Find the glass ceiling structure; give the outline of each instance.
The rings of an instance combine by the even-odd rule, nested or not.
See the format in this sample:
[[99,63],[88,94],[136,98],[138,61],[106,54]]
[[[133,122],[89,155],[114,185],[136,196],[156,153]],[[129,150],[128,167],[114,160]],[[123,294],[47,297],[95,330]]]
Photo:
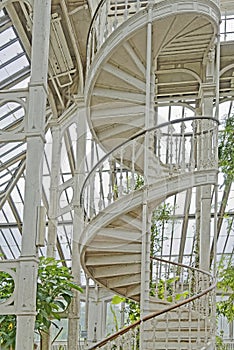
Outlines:
[[[20,101],[5,102],[3,97],[0,101],[0,260],[19,259],[21,251],[24,202],[25,172],[27,150],[25,141],[19,140],[5,141],[4,137],[8,131],[21,129],[25,112],[24,107],[25,100],[24,96]],[[46,118],[47,122],[44,151],[43,170],[42,204],[46,209],[46,237],[45,246],[39,247],[39,256],[47,256],[48,227],[54,220],[57,234],[56,241],[56,258],[61,260],[68,266],[72,265],[72,245],[74,225],[74,209],[73,205],[74,195],[72,187],[68,187],[59,194],[58,198],[60,209],[60,215],[55,219],[51,210],[51,179],[53,172],[53,128],[50,123],[53,114],[48,102]],[[170,219],[164,226],[161,233],[162,245],[159,255],[165,259],[191,266],[195,266],[195,255],[197,239],[195,226],[196,216],[196,189],[193,188],[168,198],[166,202],[170,208]],[[27,89],[30,78],[31,69],[30,64],[30,52],[21,41],[8,13],[0,10],[0,90]],[[217,261],[224,257],[230,261],[234,261],[234,184],[225,184],[223,175],[220,171],[219,177],[218,196],[218,216],[215,212],[215,188],[213,188],[213,201],[211,217],[211,227],[217,222]],[[75,174],[77,149],[78,130],[75,124],[68,125],[61,140],[59,172],[58,184],[61,189],[65,184],[73,181]],[[87,155],[85,161],[85,171],[87,175],[92,168],[104,155],[103,151],[92,138],[91,134],[88,130],[86,137],[86,143]],[[167,106],[158,108],[159,123],[179,118],[192,117],[192,111],[182,106]],[[234,41],[234,15],[225,14],[220,25],[221,41]],[[220,125],[221,130],[225,120],[230,116],[234,115],[234,105],[233,98],[222,100],[219,107]],[[50,81],[59,98],[60,92],[56,89],[52,76],[49,76]],[[212,252],[216,243],[212,236],[210,248]],[[81,271],[82,283],[86,281],[83,271]],[[64,116],[60,116],[61,121]],[[211,228],[212,235],[214,232]]]
[[[26,147],[24,142],[0,142],[0,251],[2,259],[15,259],[19,257],[21,249],[21,239],[23,218],[24,196]],[[193,190],[188,190],[172,197],[167,200],[172,209],[171,219],[165,227],[163,246],[161,255],[172,260],[190,264],[194,263],[194,253],[196,237],[194,228],[195,218],[195,196]],[[10,18],[6,12],[0,11],[0,89],[26,88],[30,77],[30,61],[18,37]],[[218,260],[224,255],[233,260],[234,228],[234,185],[225,185],[221,172],[219,176],[218,201],[218,231],[217,254]],[[60,173],[60,185],[74,177],[77,132],[75,125],[71,125],[66,131],[62,139]],[[57,240],[57,258],[64,260],[69,265],[71,265],[73,225],[73,210],[72,205],[70,211],[60,215],[58,219]],[[24,107],[15,101],[8,103],[1,99],[0,110],[0,134],[20,127],[24,114]],[[50,187],[52,152],[52,137],[50,128],[47,128],[43,172],[43,204],[49,214],[50,200]],[[87,140],[88,155],[86,162],[86,171],[88,172],[93,164],[103,155],[88,133]],[[162,107],[159,114],[164,122],[174,116],[178,118],[188,117],[190,112],[183,107]],[[234,40],[234,16],[224,16],[221,26],[221,40]],[[221,128],[223,120],[234,113],[233,101],[229,100],[220,104],[220,114]],[[62,192],[60,199],[60,206],[65,207],[71,203],[73,194],[69,188]],[[40,255],[46,255],[46,247],[40,247]],[[48,109],[48,120],[50,116],[50,110]],[[212,222],[215,216],[213,211],[212,216]],[[214,243],[211,239],[211,250]]]

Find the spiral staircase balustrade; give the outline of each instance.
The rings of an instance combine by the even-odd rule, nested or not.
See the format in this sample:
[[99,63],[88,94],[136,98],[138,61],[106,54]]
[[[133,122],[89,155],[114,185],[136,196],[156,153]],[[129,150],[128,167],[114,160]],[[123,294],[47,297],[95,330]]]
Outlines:
[[[217,168],[217,120],[213,118],[203,117],[190,117],[171,121],[143,131],[115,148],[101,159],[91,171],[85,181],[81,191],[81,196],[80,200],[86,216],[87,222],[111,204],[122,197],[129,194],[142,187],[156,181],[163,176],[167,176],[171,177],[175,175],[191,172],[198,170]],[[143,173],[144,166],[143,151],[144,140],[147,134],[151,140],[151,147],[148,151],[148,156],[151,168],[147,177]],[[206,152],[202,152],[205,148]]]
[[[92,62],[94,58],[96,53],[115,29],[117,28],[129,18],[134,15],[140,11],[145,9],[149,4],[153,5],[165,1],[163,0],[104,0],[99,3],[99,4],[95,13],[92,20],[89,30],[87,42],[87,71]],[[220,0],[211,0],[214,4],[219,6]]]
[[[169,261],[162,259],[156,258],[152,258],[152,271],[151,290],[151,294],[155,300],[166,300],[169,302],[178,303],[182,300],[184,300],[194,296],[198,294],[203,290],[209,287],[211,283],[209,281],[214,279],[210,274],[202,270],[188,266],[183,264],[179,264]],[[201,310],[199,305],[200,301],[198,299],[197,302],[193,302],[192,309],[196,311]],[[203,312],[202,314],[205,318],[208,314],[207,307],[209,304],[204,304]]]
[[[117,349],[126,350],[139,350],[140,327],[144,327],[144,336],[149,328],[151,330],[147,336],[147,341],[151,343],[152,348],[160,348],[160,338],[163,324],[163,333],[167,335],[163,345],[163,349],[170,349],[168,340],[174,332],[178,349],[185,349],[182,345],[184,331],[185,333],[184,315],[189,312],[190,318],[186,325],[186,337],[187,345],[186,349],[198,350],[205,349],[204,344],[212,344],[215,336],[215,289],[216,283],[214,277],[208,272],[193,267],[159,258],[152,257],[153,267],[153,275],[152,284],[156,283],[158,289],[152,290],[155,299],[159,299],[164,302],[163,309],[153,312],[132,324],[122,329],[98,343],[89,348],[88,350],[100,349],[107,350]],[[196,329],[196,340],[193,336],[194,329]],[[176,314],[172,315],[174,310],[176,310]],[[165,292],[162,291],[165,287]]]

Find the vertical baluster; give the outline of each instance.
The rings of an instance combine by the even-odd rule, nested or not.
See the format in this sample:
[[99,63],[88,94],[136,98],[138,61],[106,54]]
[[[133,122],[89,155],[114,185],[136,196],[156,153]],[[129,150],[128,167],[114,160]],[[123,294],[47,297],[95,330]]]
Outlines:
[[116,29],[118,25],[118,4],[117,0],[115,0],[114,3],[114,18],[113,25],[113,29]]
[[129,11],[128,10],[128,0],[125,0],[125,4],[124,15],[124,20],[127,20]]
[[92,28],[90,32],[89,39],[88,37],[87,52],[87,72],[89,68],[91,63],[91,57],[92,43],[93,31],[94,29]]
[[109,13],[108,9],[109,11],[110,0],[106,0],[105,4],[105,8],[104,17],[105,18],[104,23],[105,23],[104,28],[104,41],[106,40],[109,34],[108,21],[108,11]]
[[182,122],[181,125],[181,131],[182,143],[181,147],[182,145],[182,162],[181,167],[183,173],[185,170],[185,129],[186,127],[184,122]]
[[91,56],[90,60],[91,62],[89,63],[92,63],[95,55],[95,41],[96,33],[96,29],[93,28],[93,34],[91,38],[92,41],[91,46]]
[[205,310],[204,309],[205,313],[204,319],[205,325],[205,338],[204,340],[206,344],[208,342],[209,326],[210,317],[209,312],[210,305],[209,294],[207,294],[204,296],[205,302],[205,306],[204,304]]
[[86,188],[84,192],[84,197],[83,197],[85,212],[86,210],[86,219],[87,221],[90,216],[89,207],[90,209],[90,190],[89,192],[90,187],[89,183],[87,183]]
[[135,7],[137,13],[139,11],[141,7],[141,3],[140,0],[136,0]]
[[202,135],[201,134],[201,120],[197,120],[196,125],[196,129],[197,127],[196,132],[197,136],[196,141],[197,139],[197,146],[196,155],[197,167],[199,171],[201,168],[202,156],[201,158],[202,153],[201,142]]
[[163,299],[166,300],[167,300],[168,296],[168,292],[167,285],[168,287],[167,280],[168,279],[164,278],[163,285],[164,290],[164,294]]
[[121,348],[122,340],[120,335],[119,337],[112,341],[113,344],[115,349],[118,350],[122,349]]
[[98,206],[100,212],[104,207],[105,207],[103,187],[103,176],[102,178],[103,170],[103,166],[100,166],[98,173],[99,173],[99,199]]
[[131,167],[131,191],[133,191],[135,187],[135,140],[133,140],[132,143],[132,152]]
[[216,145],[215,139],[215,135],[216,135],[215,131],[215,127],[213,122],[211,122],[211,127],[210,125],[211,130],[210,130],[211,146],[211,165],[212,167],[216,166],[216,152],[217,148],[215,148],[215,143]]
[[169,327],[170,323],[169,318],[170,313],[168,311],[165,316],[166,318],[166,331],[165,329],[166,336],[165,349],[167,350],[169,345],[168,341],[169,339],[170,329],[170,325]]
[[129,334],[128,343],[128,350],[132,350],[133,340],[134,333],[133,330],[130,330]]
[[119,197],[122,197],[123,193],[123,149],[121,146],[120,153],[120,161],[119,176],[119,180],[118,193]]
[[211,121],[209,121],[207,122],[208,126],[208,136],[207,134],[208,138],[208,154],[207,158],[208,166],[209,168],[213,166],[213,162],[212,145],[212,128]]
[[166,143],[165,162],[168,166],[169,164],[169,153],[170,137],[170,127],[168,124],[166,135],[167,135],[166,138]]
[[97,30],[96,40],[97,42],[97,49],[99,49],[103,43],[104,42],[105,24],[105,13],[104,8],[105,10],[105,4],[103,4],[103,5],[100,9],[97,19],[96,18],[97,26],[96,24]]
[[157,261],[155,261],[156,268],[155,269],[155,293],[156,297],[158,297],[159,289],[158,290],[159,276],[159,262]]
[[159,266],[158,271],[158,284],[161,280],[162,278],[162,273],[163,263],[162,262],[158,262]]
[[194,121],[192,123],[192,134],[190,142],[191,143],[190,158],[190,171],[193,171],[195,168],[195,146],[196,138],[195,129],[195,125],[196,125]]
[[172,275],[173,280],[172,285],[172,301],[175,302],[176,300],[176,295],[177,291],[176,289],[177,283],[176,279],[177,273],[176,268],[177,267],[173,266],[173,271],[172,269],[173,277]]
[[183,323],[183,312],[185,312],[180,309],[182,308],[178,308],[178,339],[177,337],[178,341],[178,349],[180,349],[181,338],[181,334],[183,331],[183,329],[181,329],[181,318]]
[[170,173],[172,173],[173,167],[173,136],[174,128],[171,124],[169,127],[170,140],[169,145],[170,149],[169,147],[169,165]]
[[96,174],[95,173],[91,176],[90,181],[89,191],[90,203],[90,210],[89,208],[90,213],[89,215],[91,219],[94,215],[94,183]]
[[138,332],[138,327],[135,327],[133,333],[134,331],[133,340],[133,350],[137,350],[137,339],[139,331]]
[[188,273],[188,297],[190,297],[194,295],[193,287],[194,279],[194,275],[193,270],[190,270],[189,268]]
[[161,158],[161,141],[162,135],[161,130],[157,129],[159,130],[156,130],[156,141],[157,145],[156,154],[158,157],[160,162]]
[[206,136],[204,132],[204,122],[205,121],[201,120],[201,166],[203,170],[205,167],[205,161],[207,154],[207,149],[205,148],[206,146],[206,140],[205,136]]
[[192,304],[191,301],[188,305],[189,319],[189,350],[192,350],[192,329],[193,325],[192,312]]
[[[217,153],[218,145],[218,126],[219,125],[215,124],[213,132],[214,142],[214,148],[213,150],[215,162],[215,166],[217,166],[218,162],[218,151]],[[233,346],[234,348],[234,345]]]
[[204,120],[204,125],[203,129],[204,137],[204,145],[206,152],[205,156],[205,160],[204,167],[206,168],[210,166],[210,135],[209,126],[209,122],[208,120]]
[[111,155],[108,160],[109,165],[108,168],[108,178],[109,176],[108,185],[108,192],[107,196],[108,204],[110,204],[112,200],[112,192],[113,194],[112,189],[112,162],[113,160]]
[[179,141],[178,136],[175,136],[175,169],[178,170],[179,170],[179,158],[178,149],[178,145]]
[[[197,311],[197,339],[198,349],[201,345],[201,325],[202,319],[201,315],[200,304],[199,307]],[[200,297],[198,301],[200,302],[200,298],[201,299]]]
[[150,327],[152,332],[152,349],[156,348],[157,332],[156,333],[157,329],[157,318],[154,318],[152,319],[146,323],[146,327]]

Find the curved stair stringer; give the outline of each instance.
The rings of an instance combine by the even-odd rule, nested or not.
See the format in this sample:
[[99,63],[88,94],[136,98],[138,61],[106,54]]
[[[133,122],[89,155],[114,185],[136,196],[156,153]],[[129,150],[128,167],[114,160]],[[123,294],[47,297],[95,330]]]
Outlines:
[[[94,50],[95,54],[87,71],[85,94],[89,125],[95,138],[105,151],[109,151],[118,144],[122,143],[145,128],[146,98],[147,81],[146,74],[147,66],[146,48],[147,24],[149,19],[148,14],[148,6],[120,23],[115,29],[109,29],[104,41],[103,37],[98,47]],[[186,1],[176,0],[172,1],[156,1],[152,8],[151,18],[153,27],[152,49],[154,60],[157,56],[159,62],[167,61],[170,54],[176,52],[177,60],[184,69],[170,69],[169,74],[177,74],[178,83],[174,88],[175,92],[186,98],[189,89],[191,95],[198,99],[200,85],[203,78],[203,64],[210,49],[214,43],[219,24],[220,12],[215,1],[203,0],[195,1]],[[162,93],[164,97],[173,95],[170,84],[168,84],[164,68],[156,72],[151,66],[152,71],[157,74],[160,84],[164,86]],[[189,58],[190,52],[196,56],[192,60],[197,62],[190,67]],[[104,22],[107,24],[113,14]],[[116,20],[120,20],[121,16],[117,15]],[[98,29],[94,29],[97,36],[98,36]],[[188,81],[191,81],[191,86],[188,86]],[[192,32],[195,37],[191,39]],[[201,29],[204,35],[200,35]],[[181,91],[180,86],[184,88]]]
[[[134,349],[138,350],[140,342],[143,343],[142,349],[147,350],[161,349],[182,350],[214,350],[215,346],[215,303],[214,305],[216,281],[211,274],[205,271],[178,263],[174,263],[158,258],[152,258],[160,268],[166,264],[167,268],[173,266],[177,277],[176,282],[170,286],[170,293],[162,295],[160,291],[160,299],[155,300],[155,303],[160,302],[163,307],[161,310],[153,311],[132,324],[122,329],[94,345],[88,348],[88,350],[101,349],[106,350],[113,349],[130,350]],[[181,291],[187,292],[186,296],[181,297],[182,300],[178,300],[178,291],[181,295]],[[138,337],[144,337],[143,342]],[[171,298],[170,302],[164,301]],[[185,280],[182,275],[186,276]]]
[[[81,263],[86,273],[99,284],[113,291],[113,292],[138,301],[140,300],[141,264],[141,244],[142,238],[141,215],[142,217],[141,208],[145,189],[144,187],[136,191],[117,200],[103,210],[93,219],[88,224],[82,234],[80,242],[81,246]],[[201,186],[205,184],[215,184],[217,173],[215,170],[204,170],[180,175],[172,176],[157,182],[147,187],[147,198],[148,204],[152,209],[158,205],[169,196],[196,186]]]
[[[140,298],[141,278],[141,267],[142,233],[141,229],[143,193],[147,190],[143,187],[117,200],[111,204],[88,223],[81,237],[80,243],[81,247],[81,261],[84,271],[98,284],[110,290],[114,293],[139,302]],[[201,272],[192,283],[184,280],[184,276],[188,276],[188,270],[181,274],[178,264],[159,259],[161,268],[154,270],[163,272],[168,271],[181,275],[180,281],[176,278],[173,286],[175,290],[174,296],[157,294],[157,288],[154,296],[151,300],[149,306],[151,314],[143,319],[144,325],[144,350],[158,348],[162,350],[167,343],[167,349],[180,350],[193,349],[191,350],[206,349],[206,345],[210,340],[209,334],[213,334],[213,325],[210,316],[206,321],[206,316],[210,311],[212,297],[211,278],[209,274]],[[215,183],[217,175],[216,170],[204,170],[169,177],[148,186],[147,191],[147,203],[153,209],[168,197],[189,188]],[[125,350],[131,349],[134,342],[137,350],[139,326],[139,322],[133,326],[125,329],[92,349],[98,348],[109,349],[122,343],[120,349]],[[155,271],[155,284],[157,287],[160,277]],[[176,270],[165,268],[171,264],[177,266]],[[176,300],[178,294],[182,294],[182,302]],[[189,295],[185,293],[188,283],[190,283]],[[196,284],[196,296],[195,294],[194,283]],[[172,305],[171,297],[176,304]],[[198,303],[193,302],[199,299]],[[192,278],[196,275],[191,274]]]

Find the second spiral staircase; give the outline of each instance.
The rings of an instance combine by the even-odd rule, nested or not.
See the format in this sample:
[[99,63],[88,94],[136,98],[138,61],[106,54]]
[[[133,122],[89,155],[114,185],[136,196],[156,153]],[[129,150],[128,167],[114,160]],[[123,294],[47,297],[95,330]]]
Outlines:
[[[141,320],[97,344],[89,349],[166,349],[177,350],[214,349],[214,280],[208,272],[163,259],[150,257],[150,219],[152,210],[170,196],[194,187],[214,185],[217,178],[217,122],[203,105],[205,100],[200,104],[202,112],[191,117],[177,118],[175,116],[161,124],[157,122],[158,107],[164,103],[181,103],[202,100],[208,90],[211,95],[214,89],[214,81],[210,72],[220,14],[217,1],[204,0],[193,1],[107,0],[100,3],[92,21],[88,38],[86,96],[91,131],[106,154],[91,171],[85,181],[81,193],[81,204],[84,210],[85,226],[81,239],[81,259],[84,271],[99,284],[113,292],[141,303],[142,309]],[[192,102],[190,107],[196,111]]]

